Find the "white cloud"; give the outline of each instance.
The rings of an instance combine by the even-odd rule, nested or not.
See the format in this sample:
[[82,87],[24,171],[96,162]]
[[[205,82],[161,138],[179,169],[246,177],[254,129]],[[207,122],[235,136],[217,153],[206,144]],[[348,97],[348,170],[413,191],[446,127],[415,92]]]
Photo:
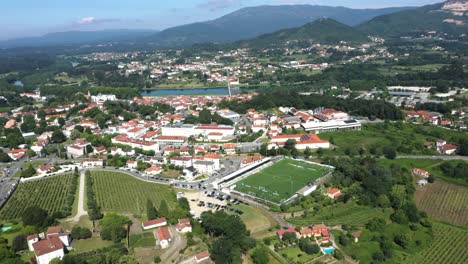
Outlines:
[[93,17],[89,16],[91,17],[87,17],[81,18],[81,19],[77,21],[77,24],[83,25],[84,24],[91,24],[95,22],[97,20],[95,19],[97,18]]

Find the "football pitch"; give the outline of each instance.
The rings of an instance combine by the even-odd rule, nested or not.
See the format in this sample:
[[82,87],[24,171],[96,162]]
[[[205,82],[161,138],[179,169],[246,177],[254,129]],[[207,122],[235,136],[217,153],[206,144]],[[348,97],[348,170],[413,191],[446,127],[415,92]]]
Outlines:
[[333,170],[327,167],[290,159],[283,159],[270,166],[243,179],[236,183],[234,190],[276,203],[281,203],[295,194],[299,190],[311,182],[324,176]]

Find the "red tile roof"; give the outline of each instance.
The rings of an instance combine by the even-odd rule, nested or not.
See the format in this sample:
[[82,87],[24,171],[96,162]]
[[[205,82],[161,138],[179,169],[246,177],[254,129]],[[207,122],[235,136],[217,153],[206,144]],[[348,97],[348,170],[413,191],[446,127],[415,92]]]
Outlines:
[[290,227],[286,229],[282,229],[277,231],[277,235],[281,237],[286,233],[296,233],[296,231],[295,227]]
[[202,260],[208,258],[210,255],[208,250],[201,252],[197,254],[196,254],[195,258],[197,259],[195,260]]
[[161,217],[159,218],[158,218],[144,222],[143,225],[144,227],[153,226],[151,225],[161,224],[168,221],[166,219],[165,217]]
[[171,237],[171,233],[170,235],[169,228],[166,226],[161,226],[163,227],[159,227],[154,231],[158,234],[157,235],[159,241],[166,240],[170,239]]
[[58,236],[52,236],[44,240],[41,240],[33,244],[32,245],[36,256],[40,256],[59,250],[63,250],[64,246],[62,242]]

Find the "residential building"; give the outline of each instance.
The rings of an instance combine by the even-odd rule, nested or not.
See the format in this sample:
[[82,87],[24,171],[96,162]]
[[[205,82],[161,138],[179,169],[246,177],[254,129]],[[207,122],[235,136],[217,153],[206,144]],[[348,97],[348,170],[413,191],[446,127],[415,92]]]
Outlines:
[[414,174],[421,177],[426,178],[428,178],[430,175],[430,173],[424,170],[417,168],[415,168],[412,170],[413,174]]
[[152,165],[148,168],[145,170],[146,175],[147,174],[153,176],[159,175],[163,170],[161,166],[159,165],[153,164],[155,165]]
[[331,198],[333,199],[337,199],[340,195],[341,197],[341,192],[338,188],[334,187],[330,188],[326,190],[326,195]]
[[64,246],[62,242],[58,236],[51,236],[46,239],[38,241],[32,244],[32,245],[36,258],[38,264],[50,264],[51,260],[56,258],[61,259],[64,257]]
[[142,227],[145,231],[146,230],[168,225],[167,224],[167,220],[165,217],[162,217],[158,218],[144,222],[142,223]]
[[204,251],[199,253],[198,252],[195,256],[195,262],[197,263],[201,263],[209,259],[210,257],[209,251],[207,250]]
[[171,242],[172,238],[169,228],[166,226],[160,226],[159,228],[158,226],[154,232],[157,239],[161,248],[164,249],[168,247],[170,242]]
[[13,149],[9,151],[8,150],[8,155],[12,160],[16,161],[21,159],[26,156],[27,150],[26,148],[21,148],[19,149]]
[[181,233],[193,232],[192,231],[192,227],[190,222],[190,218],[181,218],[183,219],[178,219],[178,224],[175,226],[177,231]]
[[80,139],[76,139],[73,143],[68,146],[67,147],[67,153],[71,158],[75,158],[80,157],[87,154],[87,147],[92,145],[90,144],[92,143],[87,142],[87,140],[82,138],[78,138]]

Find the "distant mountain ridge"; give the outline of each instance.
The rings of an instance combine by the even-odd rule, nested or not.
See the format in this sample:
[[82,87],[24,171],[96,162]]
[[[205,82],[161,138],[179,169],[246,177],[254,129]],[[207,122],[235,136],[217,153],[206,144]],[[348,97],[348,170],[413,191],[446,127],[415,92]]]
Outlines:
[[390,36],[398,36],[403,34],[432,31],[438,31],[454,35],[461,34],[466,34],[468,31],[468,0],[454,0],[418,8],[380,16],[363,23],[356,28],[369,34],[387,37]]
[[326,44],[336,44],[342,41],[351,42],[360,42],[360,43],[368,41],[368,38],[366,34],[353,28],[353,27],[346,25],[330,18],[321,18],[299,27],[281,30],[273,33],[265,34],[250,40],[236,42],[243,47],[264,47],[278,45],[283,45],[287,42],[296,41],[311,41]]
[[253,38],[263,34],[270,33],[283,29],[298,27],[322,17],[326,17],[334,19],[341,23],[351,26],[354,26],[381,15],[412,9],[415,7],[405,7],[374,9],[354,9],[343,7],[336,7],[312,5],[281,5],[279,6],[260,6],[243,8],[214,20],[184,25],[167,29],[142,40],[155,43],[162,46],[187,45],[198,43],[211,42],[224,43]]
[[0,48],[21,47],[31,47],[54,46],[81,45],[90,44],[94,44],[98,42],[105,42],[128,41],[134,40],[140,38],[157,33],[159,31],[153,30],[144,30],[122,29],[117,29],[115,30],[85,31],[71,31],[51,33],[36,37],[29,37],[10,40],[0,42]]

